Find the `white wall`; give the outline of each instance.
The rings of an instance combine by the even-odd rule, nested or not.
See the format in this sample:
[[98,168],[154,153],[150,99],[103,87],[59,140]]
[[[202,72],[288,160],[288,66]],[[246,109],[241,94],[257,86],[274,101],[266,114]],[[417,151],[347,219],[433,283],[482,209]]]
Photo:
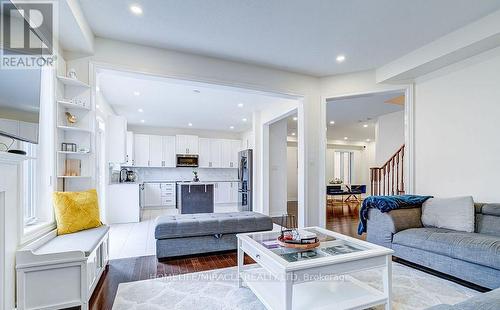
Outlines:
[[375,162],[377,166],[382,166],[405,142],[404,110],[380,116],[377,120],[375,138],[376,143],[375,152]]
[[279,216],[287,213],[287,119],[285,118],[273,123],[269,127],[269,215],[274,216]]
[[155,127],[148,126],[132,125],[128,125],[128,130],[138,134],[162,135],[163,136],[188,135],[195,135],[201,138],[208,138],[229,139],[240,140],[242,135],[236,132],[218,131],[198,129],[182,128]]
[[429,194],[440,196],[473,195],[475,202],[500,202],[500,192],[497,187],[500,182],[500,144],[498,122],[500,114],[500,48],[491,51],[434,73],[417,81],[416,87],[415,123],[416,191],[421,194]]
[[334,151],[348,151],[353,152],[353,159],[354,165],[352,171],[352,184],[366,185],[369,189],[370,178],[369,180],[369,170],[374,164],[374,141],[369,143],[363,143],[359,145],[337,144],[329,144],[327,150],[326,155],[325,184],[328,184],[334,177]]
[[240,139],[242,142],[242,148],[245,149],[253,149],[255,145],[255,137],[254,132],[253,130],[249,130],[242,133],[241,132]]
[[297,146],[290,146],[289,142],[287,149],[287,201],[297,201],[298,197],[298,159],[297,154],[298,156],[298,150]]
[[[302,147],[305,151],[304,155],[299,154],[300,165],[304,164],[303,170],[305,174],[304,178],[305,190],[304,204],[308,207],[304,215],[304,222],[308,225],[318,225],[321,218],[319,210],[318,181],[319,168],[317,164],[320,160],[319,147],[319,134],[320,102],[318,78],[274,69],[200,56],[109,40],[96,37],[95,44],[95,55],[82,58],[78,55],[68,53],[70,66],[75,69],[82,80],[87,82],[89,61],[99,64],[104,64],[118,69],[136,71],[162,76],[166,76],[204,82],[240,87],[262,91],[275,92],[303,97],[303,109],[304,119],[299,122],[299,127],[303,126],[302,131],[307,138],[307,147]],[[262,195],[261,190],[264,176],[259,172],[263,167],[256,166],[255,184],[256,192],[253,201],[257,203],[256,210],[262,212]],[[263,144],[262,133],[254,127],[255,141],[255,150],[254,155],[258,161],[260,154],[259,146]]]

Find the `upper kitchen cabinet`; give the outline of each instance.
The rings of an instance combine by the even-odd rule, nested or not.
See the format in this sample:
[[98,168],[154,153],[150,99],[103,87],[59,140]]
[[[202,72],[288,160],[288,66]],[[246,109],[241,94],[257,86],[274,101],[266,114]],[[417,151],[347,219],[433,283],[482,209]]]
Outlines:
[[150,145],[150,137],[149,135],[139,134],[135,134],[134,139],[134,156],[135,166],[149,167]]
[[221,140],[222,142],[222,162],[221,164],[222,168],[237,168],[238,166],[238,152],[240,151],[241,145],[241,141],[239,140]]
[[198,163],[200,168],[210,168],[211,163],[210,160],[210,139],[206,138],[199,138],[199,161]]
[[163,150],[163,141],[162,136],[154,135],[150,135],[149,150],[149,166],[152,167],[162,167],[163,165],[163,158],[162,154]]
[[127,160],[126,156],[127,152],[127,122],[126,118],[119,116],[110,116],[107,118],[108,134],[108,141],[113,141],[113,147],[109,149],[108,154],[108,158],[109,162],[116,163],[125,163]]
[[163,150],[162,155],[163,159],[162,164],[163,167],[176,167],[176,137],[174,136],[165,136],[163,137],[162,138],[162,144]]
[[134,156],[134,136],[133,132],[129,131],[127,131],[126,136],[126,164],[130,166],[135,165]]
[[198,136],[190,135],[177,135],[176,138],[176,153],[179,154],[198,154],[199,152],[199,143]]

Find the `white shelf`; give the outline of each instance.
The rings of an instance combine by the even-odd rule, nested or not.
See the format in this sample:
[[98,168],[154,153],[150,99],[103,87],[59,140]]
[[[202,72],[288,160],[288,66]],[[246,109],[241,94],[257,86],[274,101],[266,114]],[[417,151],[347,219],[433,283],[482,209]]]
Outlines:
[[87,84],[76,79],[74,79],[62,76],[57,76],[58,80],[64,84],[65,85],[69,86],[86,88],[90,88],[90,85]]
[[90,107],[88,107],[76,104],[66,101],[58,100],[57,103],[61,106],[68,108],[74,109],[78,109],[88,111],[90,111]]
[[89,129],[76,127],[66,126],[58,125],[57,128],[63,130],[68,131],[81,132],[92,133],[92,130]]
[[[333,279],[330,281],[323,280],[307,282],[293,285],[293,300],[292,302],[294,310],[303,309],[332,309],[332,304],[337,309],[362,309],[377,305],[384,303],[387,299],[384,294],[367,284],[347,275],[342,279]],[[270,309],[277,309],[281,308],[284,298],[282,294],[283,290],[283,282],[276,280],[266,271],[261,268],[255,268],[251,267],[247,270],[243,271],[243,277],[250,280],[245,281],[245,285],[249,287],[258,298]]]
[[60,154],[67,155],[76,155],[87,156],[93,154],[90,152],[85,153],[83,152],[79,152],[63,151],[56,151]]
[[57,176],[57,178],[70,179],[76,179],[91,178],[91,176]]

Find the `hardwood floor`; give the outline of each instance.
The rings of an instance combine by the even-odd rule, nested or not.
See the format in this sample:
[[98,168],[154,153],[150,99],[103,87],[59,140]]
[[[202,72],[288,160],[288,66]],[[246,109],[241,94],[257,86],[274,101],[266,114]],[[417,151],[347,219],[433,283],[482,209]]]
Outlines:
[[[162,277],[236,266],[237,262],[236,251],[207,255],[194,256],[168,260],[158,262],[155,256],[150,256],[119,259],[111,260],[107,270],[98,284],[90,301],[90,309],[101,310],[111,309],[118,287],[120,283],[144,280]],[[338,201],[331,206],[327,207],[327,228],[350,236],[357,237],[357,222],[360,203],[342,203]],[[288,207],[290,214],[297,214],[297,206],[296,202],[289,202]],[[252,263],[251,258],[245,256],[245,263]]]

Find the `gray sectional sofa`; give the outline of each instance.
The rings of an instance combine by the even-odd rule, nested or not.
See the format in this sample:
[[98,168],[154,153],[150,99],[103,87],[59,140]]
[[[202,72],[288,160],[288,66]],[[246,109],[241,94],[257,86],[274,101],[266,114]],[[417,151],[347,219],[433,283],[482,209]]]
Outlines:
[[156,247],[157,259],[179,256],[205,253],[221,251],[233,250],[237,248],[237,241],[236,234],[241,233],[271,230],[273,229],[272,219],[268,216],[259,213],[246,211],[248,212],[218,213],[207,213],[172,215],[158,217],[155,229]]
[[401,209],[391,211],[387,213],[382,213],[376,209],[371,209],[368,214],[367,231],[367,241],[390,248],[395,251],[395,256],[405,260],[458,278],[486,288],[494,289],[500,287],[500,204],[475,204],[475,233],[470,233],[431,227],[423,227],[421,220],[421,208]]

